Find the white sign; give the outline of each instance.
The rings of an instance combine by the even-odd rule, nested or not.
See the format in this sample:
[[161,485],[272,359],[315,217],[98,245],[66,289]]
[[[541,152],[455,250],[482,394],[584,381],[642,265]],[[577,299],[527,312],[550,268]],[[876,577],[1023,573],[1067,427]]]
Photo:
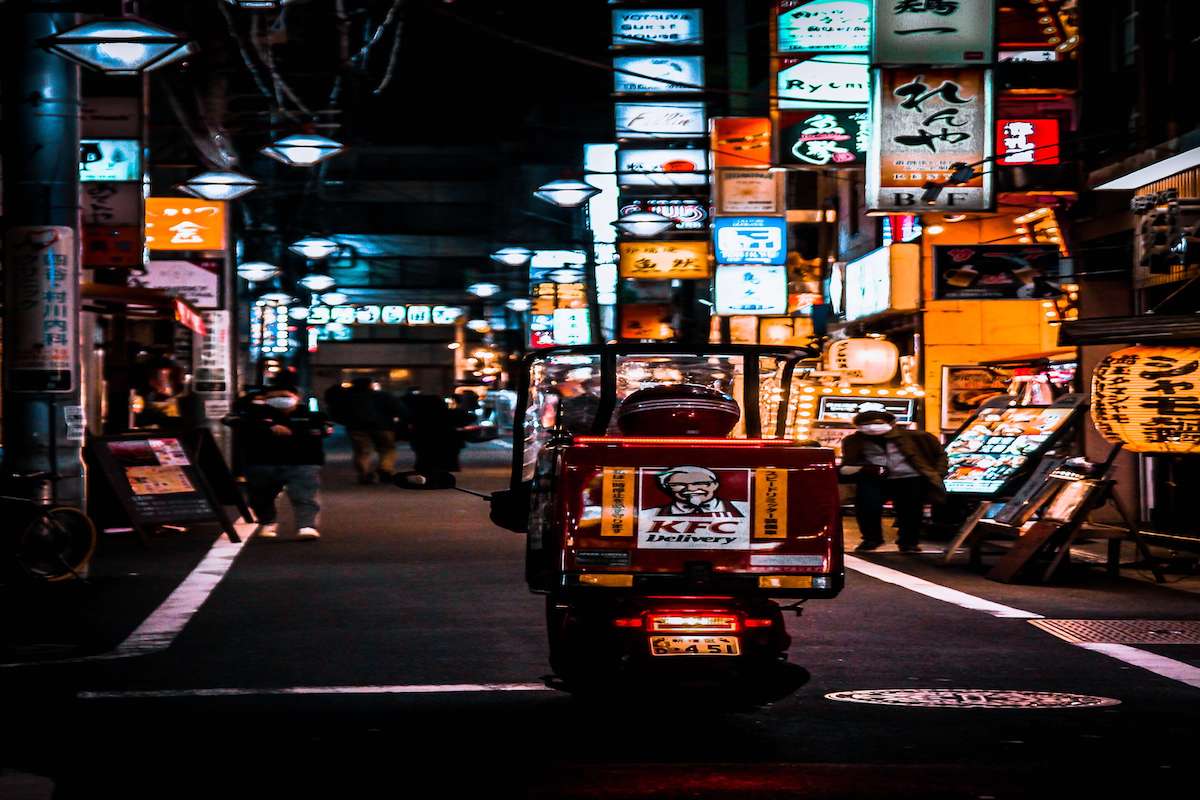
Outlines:
[[[438,325],[453,325],[464,313],[463,308],[450,306],[433,306],[431,313],[431,319],[433,324]],[[409,306],[409,317],[410,323],[413,323],[413,310],[420,307],[414,306]]]
[[702,11],[695,8],[675,9],[622,9],[613,11],[613,46],[664,45],[684,46],[702,44]]
[[716,205],[718,214],[784,214],[784,190],[786,174],[783,170],[722,168],[716,171]]
[[994,61],[994,26],[996,11],[994,0],[874,0],[874,36],[872,40],[872,64],[908,64],[957,65],[984,64]]
[[196,307],[202,309],[217,308],[220,304],[220,276],[218,272],[200,265],[180,260],[168,260],[160,261],[152,260],[147,264],[145,273],[129,273],[128,282],[130,286],[163,290],[169,294],[181,297]]
[[[197,336],[197,347],[194,357],[195,368],[193,386],[197,392],[222,393],[229,389],[228,370],[231,359],[230,312],[221,310],[203,312],[202,316],[204,321],[206,333],[202,336]],[[213,418],[207,411],[208,403],[206,400],[206,416]]]
[[788,296],[786,266],[719,266],[716,271],[716,313],[720,315],[740,315],[744,314],[763,315],[786,313]]
[[5,252],[5,308],[11,311],[20,309],[22,313],[10,315],[5,324],[5,390],[66,392],[73,388],[78,370],[79,347],[77,325],[80,314],[76,309],[79,294],[79,268],[74,230],[65,226],[11,227],[7,232]]
[[851,54],[820,55],[798,62],[792,59],[784,59],[777,77],[779,109],[842,108],[866,108],[870,100],[870,75],[867,55]]
[[703,91],[704,77],[703,56],[623,56],[614,59],[614,92],[627,93],[699,92]]
[[558,345],[581,345],[590,343],[590,334],[588,320],[588,309],[584,308],[572,309],[560,308],[554,310],[552,326],[554,343]]
[[786,0],[781,3],[778,18],[778,48],[780,52],[824,51],[829,52],[867,52],[870,39],[870,0]]
[[889,248],[879,248],[856,260],[846,264],[845,273],[845,319],[850,321],[885,311],[890,307],[891,293],[891,260]]
[[586,264],[586,256],[584,252],[572,250],[538,250],[533,253],[530,263],[530,269],[552,269],[575,266],[582,266]]
[[706,135],[705,106],[703,102],[683,101],[664,101],[653,103],[616,103],[615,108],[617,138],[699,138]]
[[618,151],[618,181],[621,186],[661,186],[666,187],[703,185],[707,183],[707,151],[699,149],[637,149]]

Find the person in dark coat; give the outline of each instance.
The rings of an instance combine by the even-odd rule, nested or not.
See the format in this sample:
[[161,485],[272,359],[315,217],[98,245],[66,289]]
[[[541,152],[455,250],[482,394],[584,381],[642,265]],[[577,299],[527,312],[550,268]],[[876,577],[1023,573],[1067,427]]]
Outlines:
[[852,418],[858,430],[843,440],[841,474],[854,480],[857,486],[855,507],[862,540],[855,550],[868,551],[883,545],[882,512],[885,500],[891,499],[896,517],[899,549],[903,552],[918,552],[924,505],[928,502],[940,502],[945,496],[943,477],[948,466],[946,455],[938,439],[931,434],[897,427],[895,415],[880,411],[865,411]]
[[[373,483],[377,479],[388,482],[395,473],[397,420],[403,416],[405,411],[398,399],[389,393],[373,387],[371,378],[359,377],[354,380],[349,388],[334,396],[330,407],[334,414],[334,419],[346,427],[353,449],[353,459],[359,482],[365,484]],[[372,467],[376,455],[378,460]]]
[[419,472],[460,471],[459,455],[465,444],[464,429],[469,421],[462,411],[450,408],[442,397],[414,394],[405,399],[411,415],[409,429],[409,441],[415,456],[414,469]]

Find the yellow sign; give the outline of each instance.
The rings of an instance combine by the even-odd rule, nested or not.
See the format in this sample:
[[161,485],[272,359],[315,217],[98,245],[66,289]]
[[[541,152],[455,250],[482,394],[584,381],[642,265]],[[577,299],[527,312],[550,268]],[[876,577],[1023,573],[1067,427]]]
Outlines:
[[626,467],[608,467],[603,469],[602,514],[601,535],[605,537],[618,537],[631,536],[635,533],[637,517],[633,510],[635,469]]
[[649,241],[645,242],[624,242],[619,244],[619,272],[621,278],[651,280],[690,279],[706,279],[711,276],[708,241]]
[[786,469],[768,468],[757,468],[755,473],[754,538],[763,539],[785,539],[787,535],[787,473]]
[[1200,453],[1200,347],[1137,346],[1118,350],[1101,361],[1093,374],[1091,415],[1097,429],[1106,440],[1124,443],[1128,451],[1153,453]]
[[169,250],[184,251],[224,250],[226,246],[226,205],[224,201],[212,201],[184,198],[151,198],[145,200],[145,221],[146,245],[149,250],[156,251]]

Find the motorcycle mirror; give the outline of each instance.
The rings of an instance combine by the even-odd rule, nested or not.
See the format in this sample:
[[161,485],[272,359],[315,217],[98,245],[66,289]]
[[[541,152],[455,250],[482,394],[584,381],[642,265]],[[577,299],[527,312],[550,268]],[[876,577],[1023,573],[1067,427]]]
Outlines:
[[397,473],[393,478],[394,485],[401,489],[418,490],[431,490],[452,489],[456,488],[456,480],[453,474],[449,472],[436,471],[428,472],[406,471]]

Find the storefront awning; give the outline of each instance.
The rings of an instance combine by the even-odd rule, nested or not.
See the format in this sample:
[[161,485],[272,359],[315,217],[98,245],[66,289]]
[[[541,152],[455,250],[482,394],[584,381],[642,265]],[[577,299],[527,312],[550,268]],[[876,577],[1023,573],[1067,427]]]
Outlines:
[[200,314],[192,305],[182,298],[168,294],[160,289],[93,283],[83,283],[80,288],[81,300],[93,310],[100,312],[153,319],[173,319],[186,327],[203,334],[203,322]]
[[1200,343],[1200,315],[1142,315],[1138,316],[1092,318],[1064,322],[1059,329],[1059,344],[1063,346],[1168,343]]
[[1076,350],[1071,348],[1013,356],[980,362],[981,366],[1017,366],[1027,364],[1034,364],[1044,362],[1059,362],[1074,361],[1079,357]]

